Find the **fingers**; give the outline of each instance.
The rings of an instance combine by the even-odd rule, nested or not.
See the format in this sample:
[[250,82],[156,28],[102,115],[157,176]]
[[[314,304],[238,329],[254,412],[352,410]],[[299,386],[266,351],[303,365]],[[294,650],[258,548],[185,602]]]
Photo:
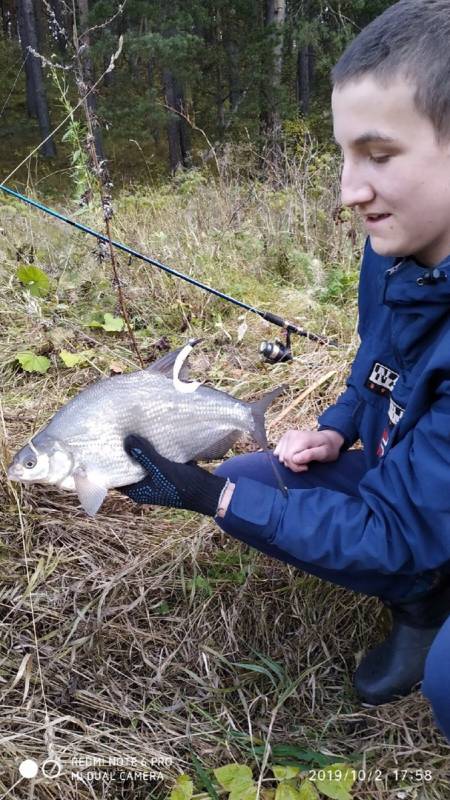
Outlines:
[[279,459],[281,463],[286,463],[286,461],[291,461],[293,455],[304,451],[311,447],[321,444],[320,440],[317,439],[317,432],[310,431],[288,430],[281,438],[275,448],[274,453]]
[[306,471],[310,462],[315,461],[327,461],[330,457],[330,443],[327,437],[321,432],[315,431],[309,431],[289,430],[282,436],[275,449],[274,454],[284,466],[295,472],[299,472]]
[[116,487],[119,492],[129,497],[137,502],[136,498],[138,497],[147,486],[147,479],[144,479],[139,482],[120,487]]
[[328,447],[325,445],[321,445],[321,446],[309,448],[299,453],[294,453],[290,459],[294,464],[299,465],[309,464],[312,461],[323,461],[327,460],[328,454]]
[[129,455],[133,455],[132,450],[145,451],[149,446],[152,447],[146,439],[134,434],[130,434],[125,437],[124,442],[124,449]]
[[149,441],[139,436],[132,434],[128,434],[124,441],[124,448],[126,452],[146,469],[149,469],[148,464],[156,461],[157,463],[161,460],[165,460],[158,452]]

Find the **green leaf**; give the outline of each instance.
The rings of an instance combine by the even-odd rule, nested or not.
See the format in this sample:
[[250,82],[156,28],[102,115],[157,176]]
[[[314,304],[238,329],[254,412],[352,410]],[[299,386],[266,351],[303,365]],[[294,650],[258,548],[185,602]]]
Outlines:
[[[219,797],[210,777],[197,757],[194,752],[191,752],[191,758],[197,779],[197,784],[206,789],[211,800],[219,800]],[[163,606],[166,602],[167,608],[167,612],[161,610],[160,613],[167,613],[170,609],[166,601],[162,601],[161,606]]]
[[[309,750],[305,750],[295,745],[287,744],[274,744],[272,748],[272,757],[279,763],[283,761],[291,762],[294,761],[296,765],[307,768],[313,766],[325,767],[327,764],[336,764],[336,756],[326,756],[319,752]],[[263,756],[265,751],[265,745],[261,744],[252,744],[252,751],[258,755]]]
[[47,357],[38,355],[30,351],[24,351],[16,354],[16,358],[24,371],[29,372],[46,373],[51,365],[51,361]]
[[271,767],[274,776],[279,781],[292,779],[298,775],[301,769],[297,767],[287,766],[275,765]]
[[189,776],[185,774],[181,774],[177,779],[174,787],[171,792],[170,796],[170,800],[191,800],[193,793],[193,783]]
[[70,368],[73,367],[88,363],[89,359],[93,351],[89,350],[82,351],[78,353],[72,353],[66,350],[60,350],[59,356],[63,362],[65,366]]
[[112,332],[117,332],[122,331],[124,325],[124,321],[122,317],[113,317],[111,313],[106,312],[104,315],[104,322],[102,326],[105,331]]
[[316,777],[314,781],[319,791],[327,797],[333,800],[351,800],[351,796],[349,791],[356,779],[356,774],[354,769],[349,764],[341,763],[334,763],[318,771],[318,775],[324,772],[324,779],[322,780]]
[[46,273],[38,267],[31,265],[21,265],[17,270],[17,277],[21,283],[25,286],[32,295],[36,297],[44,297],[49,293],[50,287],[50,281]]
[[265,667],[258,664],[247,662],[234,662],[234,666],[253,672],[261,674],[269,678],[274,687],[278,686],[271,671]]
[[252,780],[250,785],[246,786],[237,785],[236,788],[231,791],[229,795],[228,800],[256,800],[257,796],[257,787],[253,780]]
[[109,312],[101,313],[103,312],[97,312],[92,315],[91,319],[87,324],[88,327],[93,328],[101,328],[106,331],[111,332],[121,332],[125,324],[122,317],[115,317]]
[[293,786],[289,783],[283,781],[277,786],[275,794],[275,800],[299,800],[300,796],[299,791]]
[[100,312],[95,312],[92,316],[88,323],[86,323],[88,327],[93,328],[102,328],[104,324],[104,314]]
[[237,764],[234,763],[214,769],[214,774],[220,785],[225,789],[230,792],[240,789],[244,790],[250,787],[253,783],[253,779],[252,772],[249,766],[242,764]]
[[307,779],[303,781],[298,790],[299,800],[319,800],[319,794],[315,786],[310,780]]

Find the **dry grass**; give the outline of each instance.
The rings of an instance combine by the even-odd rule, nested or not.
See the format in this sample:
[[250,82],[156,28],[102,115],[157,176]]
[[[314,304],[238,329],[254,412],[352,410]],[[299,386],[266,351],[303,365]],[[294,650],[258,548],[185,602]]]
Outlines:
[[[445,798],[449,789],[450,751],[434,726],[427,703],[419,694],[377,709],[360,707],[351,688],[352,673],[361,654],[384,634],[386,619],[379,603],[321,582],[232,541],[208,520],[181,512],[141,509],[112,492],[93,521],[80,510],[74,496],[38,486],[18,492],[4,480],[1,487],[0,516],[3,583],[0,592],[2,622],[0,688],[2,693],[0,795],[17,798],[167,798],[172,780],[182,770],[195,776],[194,754],[207,769],[235,760],[250,764],[258,778],[265,747],[284,743],[345,757],[360,754],[363,764],[391,777],[379,786],[368,780],[357,785],[354,798]],[[226,175],[226,187],[200,181],[186,192],[148,192],[122,198],[117,236],[221,288],[234,290],[315,330],[339,338],[340,349],[323,348],[305,340],[295,342],[296,359],[291,365],[261,366],[256,355],[258,341],[275,333],[263,321],[245,314],[249,332],[238,342],[242,314],[140,265],[121,265],[122,275],[133,320],[145,320],[138,335],[145,358],[155,357],[157,339],[167,332],[173,346],[200,331],[208,337],[194,364],[199,375],[207,372],[213,384],[248,400],[286,380],[291,388],[268,412],[269,430],[273,442],[289,426],[314,426],[316,417],[339,393],[356,345],[354,304],[320,303],[317,297],[337,259],[350,272],[355,258],[345,225],[337,228],[313,212],[309,195],[255,184],[248,191]],[[2,285],[3,467],[13,452],[73,393],[108,370],[112,361],[137,365],[124,334],[116,337],[84,328],[82,322],[93,308],[117,310],[105,265],[96,265],[90,242],[10,205],[2,209]],[[32,244],[38,261],[56,281],[46,301],[31,301],[14,278],[15,253]],[[56,758],[64,765],[60,777],[19,781],[18,765],[25,758]],[[49,354],[53,367],[46,376],[24,374],[14,364],[15,353],[29,347]],[[66,370],[56,356],[62,346],[71,349],[93,348],[90,368]],[[393,769],[432,769],[431,782],[401,785],[393,776]],[[293,240],[310,259],[312,276],[306,281],[292,253]],[[291,256],[291,274],[284,279],[277,271],[276,252]],[[152,761],[165,777],[151,784],[138,775]],[[100,758],[97,778],[73,759]],[[330,213],[334,192],[330,190],[320,208]],[[135,775],[120,781],[120,769]],[[84,782],[73,777],[73,771],[85,775]],[[241,442],[239,452],[253,446]],[[300,392],[305,400],[294,406]]]

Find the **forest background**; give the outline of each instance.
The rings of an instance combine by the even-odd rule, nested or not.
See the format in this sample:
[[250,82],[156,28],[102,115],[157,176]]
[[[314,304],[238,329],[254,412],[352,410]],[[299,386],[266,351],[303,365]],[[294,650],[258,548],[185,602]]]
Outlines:
[[[79,93],[84,95],[103,74],[103,78],[87,102],[94,117],[97,155],[109,158],[111,172],[129,181],[149,167],[153,178],[198,164],[200,154],[226,142],[248,140],[259,150],[278,147],[285,136],[295,138],[300,122],[307,120],[310,131],[325,143],[331,138],[329,72],[348,40],[391,3],[384,0],[344,0],[334,3],[317,0],[190,0],[176,1],[128,0],[122,6],[112,0],[78,0],[70,4],[60,0],[2,0],[0,56],[1,162],[5,175],[33,145],[47,138],[67,110],[67,101],[75,105]],[[42,146],[40,155],[56,158],[59,165],[74,154],[63,129]],[[121,35],[124,47],[113,71],[106,71]]]

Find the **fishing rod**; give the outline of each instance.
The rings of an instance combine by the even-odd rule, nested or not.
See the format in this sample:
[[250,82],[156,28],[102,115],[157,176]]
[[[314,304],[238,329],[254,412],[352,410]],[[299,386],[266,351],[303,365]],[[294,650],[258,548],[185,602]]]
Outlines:
[[38,201],[32,199],[0,183],[0,190],[9,195],[95,238],[99,241],[109,244],[121,251],[163,271],[243,309],[259,316],[266,321],[283,329],[287,340],[263,341],[260,346],[259,351],[263,358],[271,363],[277,363],[292,360],[291,341],[291,335],[295,334],[323,344],[336,347],[336,343],[325,337],[312,333],[277,315],[272,312],[263,310],[239,300],[191,277],[118,241],[111,239],[103,234],[46,206]]

